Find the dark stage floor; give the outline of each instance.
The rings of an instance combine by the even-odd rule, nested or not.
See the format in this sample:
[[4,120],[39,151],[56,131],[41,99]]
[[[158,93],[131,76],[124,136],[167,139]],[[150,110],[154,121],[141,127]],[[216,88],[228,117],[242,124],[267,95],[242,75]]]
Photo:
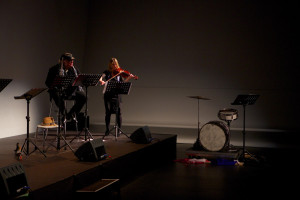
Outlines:
[[[242,166],[217,166],[209,164],[190,164],[186,165],[181,163],[175,162],[162,166],[158,169],[152,171],[141,176],[122,188],[122,200],[143,199],[222,199],[268,199],[277,198],[291,199],[297,196],[298,181],[300,173],[298,163],[298,152],[294,149],[249,148],[247,149],[259,160],[257,161],[250,159],[246,165]],[[187,158],[186,150],[190,148],[193,144],[177,144],[177,159]]]
[[[296,196],[298,179],[300,174],[298,168],[298,153],[299,148],[284,149],[266,148],[255,148],[247,147],[247,150],[254,155],[256,159],[251,159],[243,166],[218,166],[210,164],[184,164],[177,162],[161,162],[162,159],[155,160],[154,157],[163,158],[165,152],[142,152],[147,145],[143,146],[137,146],[131,143],[128,138],[123,135],[117,142],[113,137],[107,139],[108,149],[114,158],[121,156],[125,159],[119,161],[116,165],[116,167],[111,164],[107,165],[107,168],[111,168],[110,175],[119,178],[121,173],[126,174],[127,170],[130,177],[126,177],[126,181],[121,181],[120,199],[126,200],[139,199],[242,199],[267,199],[283,197],[285,199],[293,198]],[[99,166],[99,162],[93,163],[87,163],[77,162],[76,158],[69,149],[66,150],[54,151],[50,149],[46,154],[49,157],[45,158],[37,151],[22,162],[27,170],[27,176],[36,176],[40,178],[29,178],[30,182],[34,190],[38,190],[43,185],[47,185],[62,179],[61,175],[68,177],[90,169]],[[24,136],[17,136],[15,137],[0,139],[0,167],[2,167],[16,161],[13,152],[16,142],[24,142]],[[193,144],[177,144],[176,151],[176,159],[187,158],[186,150],[190,148]],[[139,170],[139,173],[132,174],[132,169],[134,165],[138,166],[142,162],[147,162],[148,167],[143,165],[144,170]],[[134,157],[130,158],[133,152],[141,152],[139,156],[142,160]],[[80,146],[81,142],[77,141],[72,146]],[[43,190],[41,190],[39,195],[43,195]],[[147,161],[148,155],[151,160]],[[161,137],[166,139],[167,135]],[[147,158],[142,158],[144,154]],[[166,151],[161,148],[160,151]],[[157,163],[153,165],[152,161]]]

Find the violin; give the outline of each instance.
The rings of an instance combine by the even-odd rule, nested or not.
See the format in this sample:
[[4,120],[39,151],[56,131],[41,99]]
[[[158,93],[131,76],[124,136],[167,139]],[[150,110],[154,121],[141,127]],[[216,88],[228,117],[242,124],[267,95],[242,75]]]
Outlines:
[[129,78],[127,77],[132,76],[136,81],[138,78],[138,76],[132,74],[128,71],[120,68],[116,68],[112,73],[113,77],[111,78],[113,78],[119,75],[123,77],[124,78]]

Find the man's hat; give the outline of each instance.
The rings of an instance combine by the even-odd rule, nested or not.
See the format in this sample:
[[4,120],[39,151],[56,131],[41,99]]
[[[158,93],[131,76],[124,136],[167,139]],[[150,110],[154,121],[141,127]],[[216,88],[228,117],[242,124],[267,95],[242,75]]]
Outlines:
[[41,125],[46,126],[57,126],[55,123],[54,118],[52,117],[45,117],[44,116],[43,121]]
[[71,53],[65,53],[61,55],[60,60],[63,60],[61,59],[66,60],[74,60],[75,59],[72,55]]

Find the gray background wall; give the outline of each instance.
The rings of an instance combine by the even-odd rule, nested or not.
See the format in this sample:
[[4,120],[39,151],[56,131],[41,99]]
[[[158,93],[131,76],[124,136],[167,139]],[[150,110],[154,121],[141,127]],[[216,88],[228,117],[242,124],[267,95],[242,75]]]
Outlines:
[[[2,0],[0,4],[0,78],[10,78],[14,80],[0,93],[0,116],[1,126],[0,137],[5,137],[22,134],[26,133],[26,100],[14,100],[13,96],[18,96],[33,88],[45,87],[44,82],[49,68],[57,63],[58,59],[62,52],[69,51],[73,52],[76,56],[78,65],[83,66],[87,25],[88,1],[50,1],[28,0],[23,1],[13,0]],[[43,117],[48,115],[49,109],[49,98],[47,92],[45,92],[30,101],[30,132],[35,131],[36,125],[40,123]]]
[[[33,87],[44,87],[44,82],[49,67],[54,65],[62,52],[72,52],[76,58],[76,64],[84,73],[102,73],[107,67],[109,58],[116,57],[122,67],[139,76],[139,80],[134,81],[130,95],[123,97],[123,118],[124,126],[142,126],[193,129],[197,127],[197,101],[186,96],[198,95],[211,98],[211,101],[200,101],[200,121],[202,125],[212,120],[216,120],[219,109],[231,107],[237,109],[240,114],[240,118],[232,123],[233,130],[242,130],[242,107],[230,105],[238,94],[256,93],[261,95],[255,105],[247,107],[247,129],[255,131],[295,130],[299,128],[299,99],[296,95],[299,90],[299,62],[295,59],[299,51],[296,28],[299,23],[298,4],[291,1],[274,2],[270,1],[230,1],[162,0],[140,1],[136,0],[124,1],[98,1],[94,0],[86,1],[33,1],[1,1],[0,6],[0,70],[1,78],[14,78],[13,82],[0,94],[1,110],[0,118],[2,126],[0,138],[26,133],[26,101],[14,100],[13,96],[19,95]],[[104,125],[104,110],[101,86],[89,88],[89,113],[91,125]],[[46,92],[31,101],[31,130],[35,130],[35,127],[48,112],[48,96]]]

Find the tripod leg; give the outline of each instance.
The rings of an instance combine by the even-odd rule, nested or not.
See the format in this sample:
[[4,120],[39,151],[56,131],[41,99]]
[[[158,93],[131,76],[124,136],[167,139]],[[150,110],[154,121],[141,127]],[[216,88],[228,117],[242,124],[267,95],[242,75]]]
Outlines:
[[37,146],[33,141],[32,142],[30,138],[29,141],[29,142],[33,144],[35,148],[30,154],[37,150],[41,153],[46,157],[48,157],[43,153],[45,152],[41,151],[39,147],[37,147]]
[[[22,153],[24,151],[24,153],[27,155],[29,154],[28,150],[26,148],[25,151],[24,150],[25,147],[25,143],[26,145],[27,143],[28,138],[26,138],[22,146],[21,151]],[[29,148],[29,146],[26,147]]]
[[[65,114],[64,123],[64,127],[63,136],[62,137],[66,144],[66,139],[65,141],[66,135],[66,122],[67,124],[66,120],[66,116]],[[66,145],[64,145],[64,150],[66,150]]]
[[126,134],[118,127],[119,132],[120,134],[124,134],[127,138],[131,138]]
[[75,118],[75,123],[76,133],[78,133],[70,142],[71,144],[75,138],[78,138],[79,139],[82,132],[82,130],[79,134],[78,132],[79,132],[78,129],[78,124],[77,115]]
[[75,153],[71,146],[70,145],[63,136],[61,136],[65,143],[64,147],[65,145],[65,149],[66,149],[66,145],[70,148],[73,153]]
[[[25,147],[25,144],[28,144],[26,149],[27,150],[23,152],[28,156],[32,153],[37,150],[41,152],[39,153],[42,153],[46,158],[47,156],[43,153],[45,152],[42,152],[38,146],[32,141],[31,140],[30,138],[26,138],[23,145],[22,146],[21,151],[22,153]],[[31,143],[35,147],[33,151],[29,153],[29,143]]]
[[[111,134],[113,137],[114,135],[116,140],[117,140],[118,132],[118,127],[116,124],[114,127],[110,129],[108,135]],[[107,135],[104,135],[103,138],[104,140],[104,137]]]
[[88,135],[89,140],[92,139],[94,139],[91,133],[88,128],[85,128],[85,134]]
[[117,125],[115,128],[115,138],[116,140],[119,135],[119,130],[117,129],[119,129]]
[[[84,132],[85,135],[84,140],[87,141],[87,137],[90,141],[90,139],[94,139],[91,133],[88,128],[83,128],[83,130],[74,137],[70,142],[71,144],[72,142],[75,138],[80,138],[81,134]],[[76,128],[77,130],[79,129],[77,128]],[[104,135],[103,138],[105,137]]]

